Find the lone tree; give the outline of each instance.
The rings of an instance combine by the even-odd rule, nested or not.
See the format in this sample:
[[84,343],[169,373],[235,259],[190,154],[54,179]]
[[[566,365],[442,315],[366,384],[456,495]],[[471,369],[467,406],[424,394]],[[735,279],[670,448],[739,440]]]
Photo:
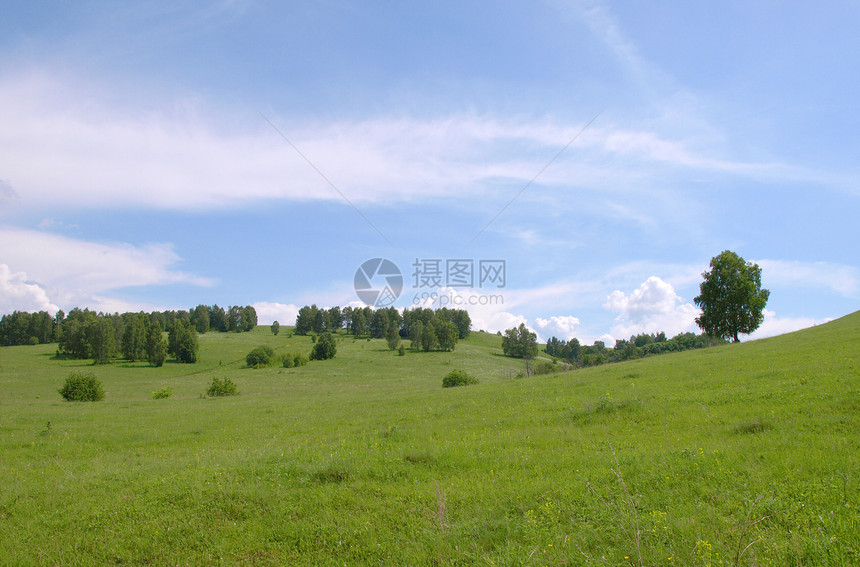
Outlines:
[[537,337],[535,333],[530,331],[522,322],[518,327],[505,330],[502,343],[504,354],[512,357],[530,359],[534,358],[537,354]]
[[272,323],[271,327],[271,331],[273,335],[277,336],[279,332],[280,326],[279,322],[277,320]]
[[719,338],[732,338],[735,343],[739,341],[738,334],[750,334],[759,327],[763,319],[763,311],[769,296],[769,290],[761,289],[761,270],[759,266],[743,259],[733,252],[727,250],[710,260],[710,270],[703,273],[704,280],[700,285],[700,295],[693,299],[695,304],[702,309],[702,315],[695,320],[698,325],[708,336]]

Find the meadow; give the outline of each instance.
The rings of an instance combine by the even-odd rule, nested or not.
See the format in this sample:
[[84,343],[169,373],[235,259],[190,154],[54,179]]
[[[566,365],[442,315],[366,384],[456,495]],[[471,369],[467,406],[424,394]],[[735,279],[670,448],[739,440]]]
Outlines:
[[[20,565],[841,565],[860,563],[860,312],[821,326],[780,337],[519,379],[522,362],[502,355],[500,336],[474,332],[451,352],[411,352],[399,357],[380,340],[358,340],[339,334],[337,357],[296,368],[246,369],[244,356],[263,343],[281,352],[311,352],[311,337],[292,336],[285,326],[277,337],[262,325],[249,333],[208,333],[200,336],[200,363],[190,365],[168,362],[161,368],[118,362],[103,366],[55,357],[56,344],[0,348],[0,565]],[[103,382],[107,395],[102,402],[64,402],[57,391],[71,371],[91,371]],[[204,394],[213,377],[229,377],[238,385],[239,396],[207,399]],[[442,389],[442,377],[459,368],[479,378],[478,385]],[[172,397],[153,400],[153,392],[171,386]]]

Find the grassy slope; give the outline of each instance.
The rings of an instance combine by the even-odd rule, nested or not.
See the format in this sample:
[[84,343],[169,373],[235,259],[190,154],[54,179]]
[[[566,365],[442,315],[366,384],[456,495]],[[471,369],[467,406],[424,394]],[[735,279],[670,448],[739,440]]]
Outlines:
[[[168,364],[158,370],[141,364],[100,367],[52,358],[53,346],[0,348],[0,563],[7,564],[295,564],[299,565],[412,564],[515,565],[602,563],[664,565],[731,565],[750,542],[739,564],[848,565],[860,563],[860,312],[829,324],[777,338],[521,380],[511,378],[521,365],[500,355],[498,336],[477,334],[450,353],[411,353],[399,358],[377,341],[340,340],[337,358],[296,369],[245,369],[242,358],[254,345],[270,344],[280,351],[310,351],[309,337],[272,336],[264,326],[251,333],[201,336],[202,362],[192,366]],[[83,366],[103,379],[108,395],[101,403],[65,403],[56,391],[70,371]],[[229,376],[239,385],[240,397],[219,399],[200,398],[213,376]],[[482,379],[476,387],[441,389],[441,376],[460,367]],[[174,397],[152,401],[151,392],[170,384]]]

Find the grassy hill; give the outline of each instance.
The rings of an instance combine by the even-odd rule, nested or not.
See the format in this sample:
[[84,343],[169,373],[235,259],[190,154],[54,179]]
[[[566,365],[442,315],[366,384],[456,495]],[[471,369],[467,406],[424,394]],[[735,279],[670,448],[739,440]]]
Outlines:
[[[0,564],[499,565],[857,565],[860,555],[860,312],[825,325],[781,337],[519,380],[520,362],[501,356],[499,336],[476,333],[450,353],[410,353],[399,358],[380,340],[339,339],[337,358],[297,368],[244,369],[244,355],[255,346],[269,343],[277,352],[310,351],[310,338],[273,335],[263,326],[250,333],[201,335],[201,363],[151,368],[141,363],[93,367],[87,362],[54,359],[55,345],[0,348]],[[106,386],[105,402],[65,403],[56,391],[71,371],[92,370]],[[241,395],[210,400],[202,396],[214,376],[234,379]],[[480,385],[441,389],[442,376],[459,367],[480,378]],[[154,401],[151,392],[172,385],[173,397]]]

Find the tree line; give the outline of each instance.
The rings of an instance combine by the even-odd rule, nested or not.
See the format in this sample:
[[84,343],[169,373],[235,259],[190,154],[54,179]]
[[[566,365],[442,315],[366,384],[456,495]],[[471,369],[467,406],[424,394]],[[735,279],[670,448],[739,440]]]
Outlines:
[[726,343],[725,339],[709,336],[703,333],[699,335],[689,332],[679,334],[668,340],[664,332],[648,334],[631,335],[630,339],[617,339],[613,348],[607,348],[603,341],[597,341],[592,345],[581,345],[576,337],[566,342],[553,336],[548,340],[544,350],[547,354],[575,366],[584,367],[635,359],[658,354],[704,348]]
[[313,333],[336,332],[342,329],[356,337],[385,338],[391,350],[396,349],[402,339],[410,339],[412,348],[426,351],[453,350],[458,340],[467,338],[471,331],[471,320],[466,310],[443,308],[436,310],[425,308],[408,309],[401,312],[395,308],[374,309],[370,307],[344,307],[320,308],[315,305],[300,307],[296,320],[295,333],[302,335]]
[[111,314],[76,308],[72,309],[67,315],[61,310],[53,317],[47,312],[30,313],[17,311],[0,318],[0,345],[7,346],[58,342],[58,355],[78,359],[92,358],[96,363],[105,363],[110,359],[119,356],[129,361],[146,360],[155,366],[161,366],[170,354],[177,362],[194,363],[198,357],[197,335],[208,331],[231,332],[251,331],[257,324],[257,314],[252,306],[231,306],[226,309],[217,305],[212,306],[200,305],[190,310],[116,313]]

